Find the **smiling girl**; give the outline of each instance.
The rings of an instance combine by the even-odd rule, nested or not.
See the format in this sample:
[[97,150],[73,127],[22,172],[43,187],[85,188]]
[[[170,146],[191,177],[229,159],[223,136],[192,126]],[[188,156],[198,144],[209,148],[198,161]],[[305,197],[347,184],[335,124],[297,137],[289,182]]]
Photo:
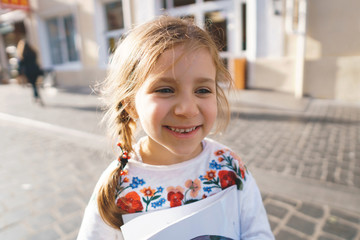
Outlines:
[[[229,105],[220,85],[231,86],[232,80],[229,73],[223,65],[216,46],[207,32],[187,21],[169,17],[161,17],[133,29],[118,46],[112,59],[108,75],[104,83],[102,92],[107,108],[105,116],[110,133],[119,140],[120,156],[118,160],[112,162],[104,172],[95,189],[94,194],[87,207],[79,234],[78,239],[122,239],[120,228],[123,224],[122,215],[140,212],[148,212],[184,206],[212,196],[232,186],[237,188],[238,198],[240,239],[273,239],[259,190],[252,176],[247,170],[241,159],[226,146],[207,138],[213,127],[218,132],[224,130],[229,121]],[[134,144],[133,134],[138,123],[147,135]]]

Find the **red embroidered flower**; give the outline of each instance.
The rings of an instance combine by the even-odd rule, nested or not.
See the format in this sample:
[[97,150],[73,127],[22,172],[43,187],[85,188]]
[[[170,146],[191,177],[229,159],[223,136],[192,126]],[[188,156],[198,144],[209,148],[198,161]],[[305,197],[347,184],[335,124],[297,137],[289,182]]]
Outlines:
[[220,162],[221,162],[225,159],[223,157],[219,157],[218,160]]
[[223,170],[221,172],[220,170],[218,174],[220,179],[221,188],[224,189],[236,184],[236,175],[233,171],[229,171]]
[[152,197],[156,191],[155,189],[151,189],[149,186],[148,188],[144,188],[141,190],[139,191],[144,194],[144,196]]
[[216,156],[220,156],[224,154],[225,152],[223,150],[219,150],[214,153]]
[[140,197],[135,191],[133,191],[128,193],[123,197],[119,198],[117,201],[117,206],[129,213],[133,213],[138,212],[143,210],[143,208]]
[[126,183],[129,182],[129,178],[125,177],[123,181],[124,182]]
[[120,173],[121,176],[127,175],[128,173],[128,171],[126,170],[121,170]]
[[207,180],[211,180],[215,178],[216,176],[216,171],[214,170],[209,170],[211,171],[207,171],[206,175],[203,177],[206,178]]
[[176,188],[172,187],[168,187],[167,190],[168,191],[167,200],[170,201],[170,207],[175,207],[180,206],[182,205],[182,201],[184,197],[184,193],[183,195],[184,189],[182,187],[178,186]]

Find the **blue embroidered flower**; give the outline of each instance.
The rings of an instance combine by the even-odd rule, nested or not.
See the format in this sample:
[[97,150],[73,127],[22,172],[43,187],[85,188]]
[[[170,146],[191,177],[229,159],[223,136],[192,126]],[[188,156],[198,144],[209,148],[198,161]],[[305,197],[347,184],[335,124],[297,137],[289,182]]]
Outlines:
[[145,184],[145,181],[142,179],[139,180],[139,185],[141,185],[141,186]]
[[161,198],[161,199],[155,202],[151,203],[151,206],[154,208],[158,207],[162,207],[162,205],[166,202],[165,198]]
[[165,188],[159,187],[158,186],[157,191],[160,193],[162,193],[164,189]]
[[210,187],[203,187],[204,192],[206,192],[210,193],[212,190],[212,188]]
[[139,178],[137,177],[133,177],[132,182],[135,184],[139,184]]
[[134,189],[138,187],[140,185],[144,185],[145,183],[146,182],[142,179],[137,178],[139,177],[133,177],[132,179],[132,183],[130,185],[131,188]]
[[211,169],[215,169],[217,170],[221,169],[221,165],[216,162],[217,161],[213,160],[210,162],[209,168]]
[[201,176],[200,174],[199,179],[202,181],[206,180],[206,179],[202,174]]
[[129,186],[133,189],[137,188],[138,186],[138,184],[133,183],[132,182]]

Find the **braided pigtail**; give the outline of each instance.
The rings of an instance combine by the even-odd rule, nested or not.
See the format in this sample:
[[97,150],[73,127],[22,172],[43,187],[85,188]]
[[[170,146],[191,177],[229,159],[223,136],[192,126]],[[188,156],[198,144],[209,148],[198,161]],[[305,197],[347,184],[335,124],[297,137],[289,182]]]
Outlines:
[[136,127],[136,123],[125,108],[123,107],[122,103],[119,103],[117,109],[119,113],[117,118],[118,124],[117,123],[119,137],[121,140],[122,145],[125,151],[132,152],[133,150],[132,146],[133,140],[133,131]]
[[[132,145],[133,141],[133,129],[135,128],[136,124],[134,120],[124,108],[120,102],[117,109],[118,114],[116,119],[119,137],[121,141],[118,144],[121,153],[118,159],[118,164],[117,168],[112,171],[109,176],[108,180],[101,186],[99,190],[99,194],[97,200],[98,202],[99,212],[104,221],[111,226],[117,229],[123,225],[122,216],[126,212],[117,206],[122,203],[116,203],[116,200],[123,189],[119,184],[123,181],[122,177],[127,174],[125,168],[129,158],[129,153],[133,151]],[[117,200],[121,201],[121,199]]]

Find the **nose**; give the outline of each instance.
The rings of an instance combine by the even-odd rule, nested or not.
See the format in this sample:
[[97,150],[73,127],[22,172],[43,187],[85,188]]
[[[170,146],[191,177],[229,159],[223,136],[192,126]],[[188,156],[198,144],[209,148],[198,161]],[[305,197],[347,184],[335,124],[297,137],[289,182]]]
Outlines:
[[198,105],[196,101],[193,97],[186,95],[188,96],[183,96],[178,98],[175,107],[174,111],[175,115],[184,117],[189,118],[193,117],[199,114],[199,110]]

